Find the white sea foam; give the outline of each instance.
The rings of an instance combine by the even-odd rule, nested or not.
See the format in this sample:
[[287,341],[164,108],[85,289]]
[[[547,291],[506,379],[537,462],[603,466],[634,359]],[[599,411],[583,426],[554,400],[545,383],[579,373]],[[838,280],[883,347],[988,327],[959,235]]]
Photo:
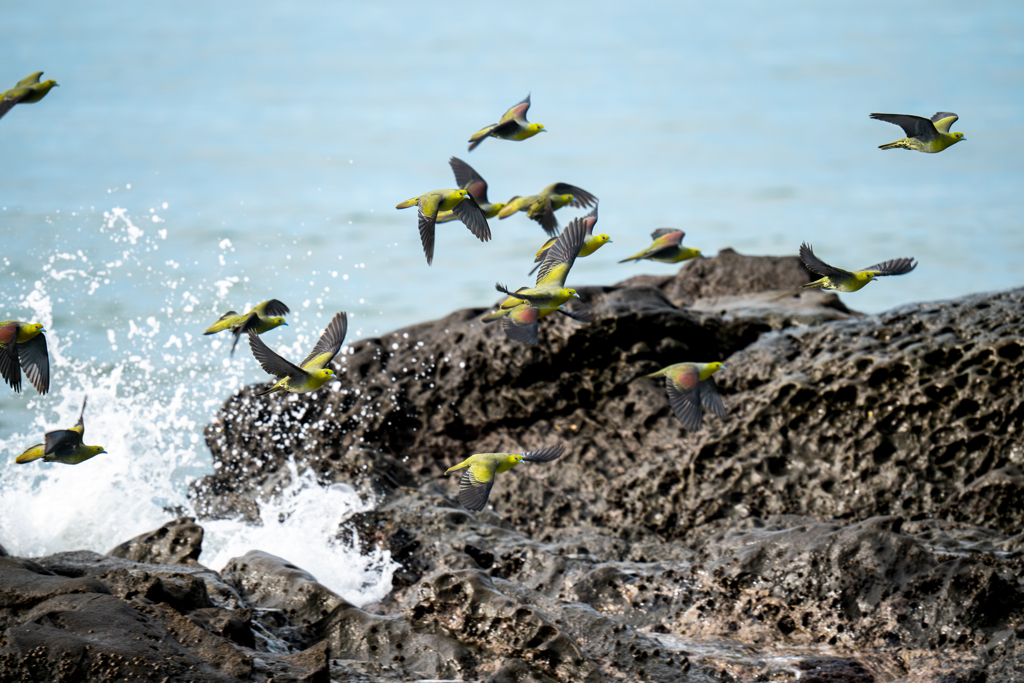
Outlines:
[[[113,262],[83,253],[58,259],[77,268],[59,271],[47,263],[37,281],[25,282],[11,306],[45,325],[51,366],[51,393],[40,398],[27,383],[21,397],[9,392],[0,399],[0,436],[8,451],[0,463],[0,541],[12,555],[35,557],[78,548],[104,553],[132,536],[154,529],[176,516],[196,514],[188,495],[190,483],[213,470],[202,431],[226,398],[245,383],[265,379],[241,343],[234,359],[227,357],[230,337],[210,338],[199,333],[224,311],[254,297],[233,275],[210,283],[190,282],[186,292],[174,262],[149,256],[155,238],[173,250],[173,239],[138,230],[124,208],[107,211],[100,232],[118,247],[119,258]],[[201,562],[219,570],[231,558],[255,548],[286,558],[356,605],[379,600],[389,592],[395,566],[387,551],[362,548],[354,533],[343,525],[353,514],[373,507],[343,483],[324,488],[292,465],[291,482],[274,501],[260,503],[263,525],[255,526],[236,520],[200,521],[206,532]],[[75,466],[38,462],[15,466],[13,456],[41,440],[45,432],[74,425],[86,394],[85,443],[103,445],[108,452]],[[287,336],[271,333],[270,345],[291,357],[301,357],[323,327],[323,313],[291,314]],[[109,289],[149,297],[148,314],[119,319],[85,314],[108,301],[94,292],[113,282]],[[64,322],[54,327],[55,305]],[[133,285],[140,276],[147,282],[143,290]]]

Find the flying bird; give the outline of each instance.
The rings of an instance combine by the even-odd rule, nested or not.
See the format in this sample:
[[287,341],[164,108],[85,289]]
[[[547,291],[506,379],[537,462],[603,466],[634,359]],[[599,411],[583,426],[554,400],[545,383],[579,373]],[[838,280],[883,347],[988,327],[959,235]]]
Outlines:
[[460,482],[459,501],[466,509],[476,511],[482,510],[486,505],[496,474],[506,472],[522,462],[550,462],[561,456],[565,450],[562,445],[526,452],[521,454],[497,453],[474,454],[461,463],[446,470],[445,474],[462,469],[466,469]]
[[622,263],[635,260],[649,260],[667,263],[676,263],[701,256],[700,250],[683,247],[681,243],[685,235],[684,231],[668,228],[660,228],[651,233],[653,243],[644,250],[618,262]]
[[50,90],[58,85],[53,79],[40,82],[40,78],[43,72],[36,72],[20,81],[11,89],[0,95],[0,119],[4,116],[7,112],[17,104],[26,104],[38,102],[45,97]]
[[434,244],[435,224],[439,212],[451,210],[477,238],[484,242],[491,240],[491,233],[483,212],[465,189],[443,189],[429,192],[400,203],[395,208],[402,209],[418,205],[418,223],[421,240],[428,264],[432,263]]
[[[592,233],[598,219],[598,207],[596,204],[592,211],[582,218],[586,228],[586,239],[577,257],[585,257],[591,255],[602,246],[607,243],[611,242],[610,236],[606,234],[593,235]],[[548,239],[536,254],[534,262],[536,264],[529,274],[533,274],[538,269],[558,237],[553,237]]]
[[817,288],[845,292],[855,292],[880,276],[901,275],[916,269],[917,264],[913,258],[898,258],[882,262],[864,269],[851,272],[831,266],[822,261],[813,253],[811,245],[803,243],[800,248],[799,254],[802,261],[808,270],[824,277],[801,286],[804,288]]
[[[493,218],[507,204],[503,203],[490,203],[487,196],[488,184],[474,169],[465,162],[453,156],[449,162],[454,173],[456,181],[460,188],[467,191],[480,208],[486,218]],[[440,223],[454,220],[458,218],[453,211],[439,211],[436,222]]]
[[546,187],[539,194],[523,197],[515,196],[498,212],[498,219],[504,219],[520,211],[525,211],[528,217],[538,222],[549,236],[555,236],[558,231],[557,221],[554,215],[554,211],[567,205],[579,208],[586,208],[598,204],[598,198],[592,194],[578,187],[567,183],[557,182]]
[[43,324],[37,323],[26,323],[18,321],[0,321],[0,374],[8,384],[17,392],[21,392],[21,370],[23,369],[32,384],[40,394],[47,394],[49,387],[49,360]]
[[469,151],[473,150],[488,137],[500,139],[521,141],[542,132],[546,132],[542,124],[529,123],[525,118],[530,105],[530,94],[524,100],[511,108],[503,115],[498,123],[490,125],[473,134],[469,140]]
[[231,349],[232,356],[242,334],[247,333],[251,330],[258,334],[262,334],[281,325],[288,325],[283,316],[291,311],[284,303],[276,299],[271,299],[261,303],[245,314],[241,315],[232,310],[227,312],[220,317],[217,322],[205,331],[203,335],[211,335],[227,329],[231,329],[234,339]]
[[249,344],[254,356],[266,372],[276,377],[278,380],[271,388],[253,395],[261,396],[279,391],[291,393],[308,393],[318,389],[329,380],[337,378],[334,371],[325,367],[339,352],[347,330],[347,316],[345,312],[339,312],[333,318],[308,356],[297,366],[272,351],[253,330],[249,331]]
[[689,431],[698,431],[702,428],[703,416],[703,409],[707,409],[724,419],[726,415],[725,408],[712,375],[725,367],[720,362],[704,363],[695,363],[685,362],[671,365],[645,376],[650,378],[664,376],[666,389],[671,408],[682,425]]
[[89,446],[83,444],[84,432],[84,413],[87,401],[87,396],[83,401],[82,409],[76,426],[65,430],[58,430],[46,433],[44,443],[34,445],[15,458],[15,463],[22,464],[41,459],[45,462],[59,462],[72,465],[80,463],[106,451],[102,446]]
[[958,115],[950,112],[938,112],[929,119],[914,115],[874,113],[870,114],[870,118],[898,125],[903,129],[907,137],[892,143],[878,146],[881,149],[903,148],[928,153],[938,153],[964,139],[963,133],[959,132],[949,133],[950,128],[958,119]]
[[533,288],[524,287],[512,292],[502,285],[496,285],[497,290],[509,295],[497,310],[480,319],[485,323],[502,320],[506,335],[515,340],[528,345],[537,345],[538,321],[556,311],[582,322],[589,322],[593,319],[588,312],[567,311],[562,306],[571,299],[579,297],[575,289],[565,287],[566,278],[587,237],[586,219],[576,218],[555,241],[541,265]]

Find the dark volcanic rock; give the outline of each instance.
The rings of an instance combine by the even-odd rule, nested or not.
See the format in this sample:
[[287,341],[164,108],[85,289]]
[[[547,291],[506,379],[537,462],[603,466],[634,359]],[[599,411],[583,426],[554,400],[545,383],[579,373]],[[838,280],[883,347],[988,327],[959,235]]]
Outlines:
[[162,564],[196,564],[202,550],[203,530],[192,517],[183,517],[167,523],[156,530],[143,534],[121,544],[107,553],[111,556],[142,562]]

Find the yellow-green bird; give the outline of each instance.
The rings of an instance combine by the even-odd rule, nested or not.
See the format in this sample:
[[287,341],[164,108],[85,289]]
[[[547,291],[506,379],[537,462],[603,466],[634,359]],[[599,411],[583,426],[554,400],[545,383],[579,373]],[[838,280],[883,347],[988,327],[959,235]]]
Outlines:
[[622,263],[637,260],[649,260],[667,263],[676,263],[701,256],[701,250],[688,248],[681,245],[686,232],[672,228],[660,228],[651,233],[653,243],[644,250],[618,262]]
[[17,83],[15,87],[0,95],[0,119],[4,116],[7,112],[17,104],[25,104],[39,102],[54,87],[58,85],[53,79],[40,82],[40,78],[43,72],[36,72]]
[[326,367],[339,351],[347,331],[347,316],[344,311],[335,315],[308,356],[297,366],[272,351],[253,330],[249,332],[249,344],[254,356],[266,372],[279,379],[269,390],[253,394],[259,396],[281,391],[292,393],[307,393],[317,390],[330,379],[337,379],[334,371]]
[[469,140],[469,151],[474,150],[487,136],[499,139],[520,141],[545,131],[543,124],[529,123],[525,118],[530,105],[530,94],[525,99],[508,110],[501,118],[499,122],[488,126],[473,134]]
[[645,376],[650,378],[664,376],[667,393],[672,410],[682,425],[689,431],[699,431],[702,427],[703,409],[710,410],[724,420],[726,411],[712,375],[725,367],[721,362],[703,363],[684,362],[671,365]]
[[522,462],[550,462],[563,455],[564,447],[560,445],[543,449],[530,451],[521,454],[499,453],[474,454],[461,463],[446,470],[445,475],[457,470],[466,469],[460,482],[459,501],[466,509],[476,511],[482,510],[486,505],[489,494],[493,486],[496,473],[506,472]]
[[209,335],[230,329],[234,337],[230,352],[232,356],[241,335],[250,331],[262,334],[277,327],[287,324],[283,316],[291,311],[284,303],[274,299],[261,302],[246,314],[238,314],[232,310],[227,312],[220,317],[217,322],[205,331],[203,335]]
[[549,236],[555,236],[558,231],[557,221],[554,215],[554,211],[567,205],[579,208],[587,208],[597,204],[599,198],[579,187],[567,183],[557,182],[546,187],[539,194],[523,197],[517,196],[512,198],[498,214],[498,219],[504,219],[514,214],[518,211],[525,211],[530,219],[537,221]]
[[[460,188],[467,191],[477,204],[486,218],[493,218],[504,207],[506,203],[490,203],[487,196],[488,183],[471,167],[467,163],[455,157],[451,157],[450,162],[456,181]],[[453,211],[439,211],[436,222],[440,223],[452,221],[458,218]]]
[[490,230],[483,212],[465,189],[443,189],[429,192],[400,203],[395,208],[402,209],[418,205],[418,224],[422,244],[429,266],[432,262],[434,245],[435,224],[439,211],[451,210],[477,238],[484,242],[491,240]]
[[21,370],[23,369],[33,385],[40,394],[47,394],[49,387],[49,361],[43,323],[27,323],[19,321],[2,321],[0,325],[0,374],[8,384],[17,392],[21,392]]
[[496,285],[497,290],[510,295],[499,306],[497,310],[480,319],[485,324],[501,319],[506,335],[513,340],[530,345],[537,345],[538,321],[557,311],[582,322],[590,322],[592,318],[588,312],[567,311],[561,306],[573,298],[579,298],[575,289],[565,287],[565,280],[587,237],[586,220],[577,217],[557,238],[540,267],[534,288],[523,287],[513,293],[502,285]]
[[964,139],[964,134],[960,132],[949,133],[950,128],[958,119],[958,115],[950,112],[938,112],[929,119],[914,115],[871,113],[870,118],[898,125],[903,129],[907,137],[892,143],[878,146],[881,150],[900,148],[928,153],[938,153]]
[[102,446],[89,446],[83,444],[84,432],[84,412],[87,401],[87,396],[83,401],[82,409],[76,426],[65,430],[58,430],[46,433],[44,443],[34,445],[15,458],[15,463],[22,464],[41,459],[45,462],[57,462],[74,465],[80,463],[106,451]]
[[[595,206],[592,211],[582,218],[586,227],[586,239],[577,257],[585,257],[591,255],[602,246],[607,243],[611,242],[610,236],[606,234],[593,235],[593,229],[598,219],[598,206]],[[529,274],[533,274],[539,267],[546,257],[550,249],[556,241],[557,237],[553,237],[548,239],[536,254],[534,262],[536,264]]]
[[799,253],[802,261],[809,271],[822,276],[819,280],[803,285],[802,288],[817,288],[845,292],[855,292],[880,276],[901,275],[909,272],[916,268],[917,264],[913,258],[900,258],[888,260],[858,271],[848,271],[831,266],[822,261],[813,253],[811,245],[802,242]]

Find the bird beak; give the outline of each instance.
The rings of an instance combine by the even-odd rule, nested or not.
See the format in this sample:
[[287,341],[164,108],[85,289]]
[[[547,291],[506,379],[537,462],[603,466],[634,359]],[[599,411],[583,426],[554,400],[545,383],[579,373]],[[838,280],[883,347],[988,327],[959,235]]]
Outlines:
[[282,325],[287,326],[288,326],[288,324],[285,320],[283,323],[282,321]]
[[578,292],[577,292],[572,295],[576,298],[581,298]]

